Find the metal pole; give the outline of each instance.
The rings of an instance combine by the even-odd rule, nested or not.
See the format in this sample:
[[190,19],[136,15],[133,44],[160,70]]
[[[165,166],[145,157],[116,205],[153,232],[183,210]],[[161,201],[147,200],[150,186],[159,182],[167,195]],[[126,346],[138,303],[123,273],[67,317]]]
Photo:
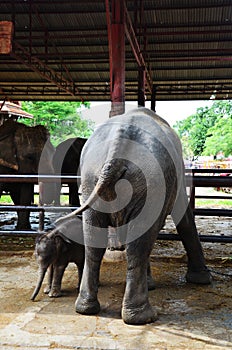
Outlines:
[[142,67],[138,67],[138,106],[145,106],[145,85],[146,75],[145,68],[143,65]]

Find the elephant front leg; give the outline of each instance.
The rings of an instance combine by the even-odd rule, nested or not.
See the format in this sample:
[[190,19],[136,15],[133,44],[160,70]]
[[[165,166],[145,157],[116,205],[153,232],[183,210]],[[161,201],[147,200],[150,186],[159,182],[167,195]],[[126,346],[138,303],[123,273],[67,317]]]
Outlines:
[[30,219],[29,221],[30,213],[27,211],[18,211],[18,220],[16,228],[16,230],[24,230],[29,231],[31,230]]
[[63,265],[59,266],[60,265],[54,265],[53,268],[54,269],[53,276],[52,284],[51,289],[48,295],[50,296],[48,297],[52,297],[54,298],[59,297],[62,295],[61,290],[61,285],[64,272],[67,265]]
[[82,278],[81,282],[80,291],[75,304],[76,312],[87,315],[96,314],[100,311],[100,305],[97,296],[98,291],[99,279],[100,267],[103,256],[105,252],[105,248],[99,248],[85,247],[85,264]]
[[44,289],[44,293],[47,294],[49,294],[50,290],[51,291],[53,276],[53,265],[51,264],[48,268],[48,272],[47,285]]
[[72,184],[69,184],[69,202],[70,206],[78,206],[76,207],[80,206],[80,201],[79,196],[78,187],[76,183]]
[[127,249],[127,256],[128,262],[126,282],[126,287],[123,301],[122,312],[122,317],[124,322],[128,324],[144,324],[153,322],[157,319],[157,315],[151,306],[149,302],[148,295],[148,286],[147,273],[149,272],[148,253],[143,254],[142,250],[145,249],[146,243],[145,246],[142,242],[142,244],[129,245]]
[[[34,191],[34,186],[30,184],[19,184],[20,188],[20,194],[18,198],[12,196],[13,200],[16,205],[28,206],[31,205],[33,197]],[[30,212],[28,211],[23,210],[17,212],[18,216],[18,220],[16,228],[16,230],[31,230],[30,219]]]

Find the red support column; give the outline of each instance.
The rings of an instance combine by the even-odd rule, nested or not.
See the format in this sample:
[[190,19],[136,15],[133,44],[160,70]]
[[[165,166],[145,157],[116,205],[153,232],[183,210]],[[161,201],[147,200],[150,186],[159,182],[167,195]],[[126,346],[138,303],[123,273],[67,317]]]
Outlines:
[[111,22],[110,24],[109,11],[109,4],[106,0],[106,7],[108,27],[109,46],[110,64],[110,76],[111,98],[111,109],[110,116],[121,114],[125,113],[125,21],[124,2],[116,0],[112,0],[111,5]]
[[12,22],[8,21],[0,21],[0,54],[7,54],[11,53],[12,49],[12,40],[14,27]]

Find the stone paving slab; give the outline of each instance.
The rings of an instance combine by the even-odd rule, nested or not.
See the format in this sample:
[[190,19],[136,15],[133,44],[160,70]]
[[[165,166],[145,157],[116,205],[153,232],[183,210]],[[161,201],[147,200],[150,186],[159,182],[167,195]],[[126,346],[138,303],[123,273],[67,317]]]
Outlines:
[[232,343],[225,341],[216,339],[202,335],[197,335],[187,330],[180,330],[174,325],[170,326],[158,324],[154,324],[143,326],[131,326],[125,325],[122,321],[104,317],[59,315],[41,316],[41,307],[35,306],[14,317],[16,318],[0,331],[0,339],[1,349],[13,348],[32,349],[103,349],[109,350],[118,349],[176,349],[215,349],[232,348]]

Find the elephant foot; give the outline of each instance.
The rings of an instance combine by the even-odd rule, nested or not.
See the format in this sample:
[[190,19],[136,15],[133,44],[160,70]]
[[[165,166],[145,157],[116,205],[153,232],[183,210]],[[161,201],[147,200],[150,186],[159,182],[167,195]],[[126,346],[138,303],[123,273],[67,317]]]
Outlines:
[[53,298],[57,298],[61,296],[62,296],[61,290],[59,289],[55,289],[57,290],[51,290],[48,295],[49,297]]
[[201,284],[210,284],[212,281],[212,277],[209,271],[210,270],[205,269],[197,272],[198,271],[194,271],[188,270],[188,271],[186,275],[186,280],[188,283]]
[[141,307],[128,308],[124,306],[123,305],[122,312],[122,317],[123,321],[127,324],[134,325],[141,325],[154,322],[158,319],[157,312],[151,307],[149,303]]
[[52,287],[48,286],[44,288],[44,294],[49,294],[50,290],[51,292],[51,288]]
[[18,224],[15,228],[16,231],[32,231],[32,230],[31,226],[18,226]]
[[154,290],[156,288],[155,281],[152,277],[153,276],[148,275],[147,278],[147,282],[148,290]]
[[100,305],[97,299],[95,300],[88,300],[84,299],[79,295],[77,298],[75,305],[75,308],[76,312],[81,314],[88,315],[93,315],[99,313],[100,309]]

